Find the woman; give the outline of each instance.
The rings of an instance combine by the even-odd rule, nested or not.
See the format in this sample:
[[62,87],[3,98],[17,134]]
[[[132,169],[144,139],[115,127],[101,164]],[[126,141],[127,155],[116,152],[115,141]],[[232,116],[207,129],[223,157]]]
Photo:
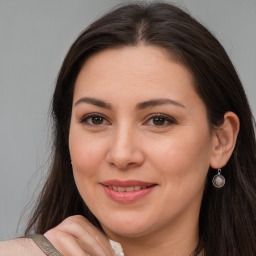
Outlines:
[[[150,4],[131,4],[118,8],[95,22],[81,34],[72,46],[65,59],[59,74],[52,103],[55,126],[54,156],[50,173],[26,232],[26,236],[32,233],[42,234],[49,240],[41,243],[42,236],[32,237],[45,253],[50,250],[57,255],[114,255],[108,239],[121,243],[125,255],[213,255],[252,256],[256,254],[256,242],[255,147],[254,122],[243,88],[235,70],[222,46],[204,27],[183,11],[169,4],[154,3]],[[25,250],[22,255],[39,255],[43,253],[29,237],[2,243],[0,249],[7,255],[12,251]]]

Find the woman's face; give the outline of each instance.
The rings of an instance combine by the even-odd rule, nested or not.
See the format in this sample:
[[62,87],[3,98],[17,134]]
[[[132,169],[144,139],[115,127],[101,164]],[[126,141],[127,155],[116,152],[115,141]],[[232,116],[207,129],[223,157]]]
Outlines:
[[163,232],[177,227],[181,230],[198,224],[198,216],[207,173],[213,152],[213,139],[209,130],[205,105],[193,88],[193,79],[191,73],[182,65],[171,60],[168,53],[163,49],[151,46],[139,46],[105,50],[89,58],[83,66],[76,80],[70,129],[69,144],[75,181],[81,196],[92,212],[97,217],[106,233],[111,237],[123,236],[128,237],[138,237],[157,232]]

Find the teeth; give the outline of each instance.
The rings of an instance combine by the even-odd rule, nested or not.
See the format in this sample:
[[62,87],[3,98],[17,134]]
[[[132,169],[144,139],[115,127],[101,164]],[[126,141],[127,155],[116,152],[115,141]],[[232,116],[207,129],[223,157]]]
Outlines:
[[135,188],[133,187],[128,187],[124,189],[127,191],[125,192],[131,192],[135,190]]
[[142,188],[139,186],[135,186],[134,189],[136,191],[140,190]]
[[109,186],[108,186],[109,188],[115,191],[120,192],[129,192],[138,191],[142,189],[146,189],[148,187],[144,186],[137,186],[125,187]]
[[126,190],[126,188],[124,187],[118,187],[118,192],[125,192]]

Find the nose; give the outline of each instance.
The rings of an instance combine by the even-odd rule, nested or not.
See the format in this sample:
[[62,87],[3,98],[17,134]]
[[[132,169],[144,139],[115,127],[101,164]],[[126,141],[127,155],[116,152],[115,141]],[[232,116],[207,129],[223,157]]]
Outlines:
[[141,142],[139,136],[134,129],[130,129],[126,128],[122,129],[121,128],[117,130],[111,138],[111,140],[109,150],[107,154],[107,161],[118,169],[121,170],[126,170],[128,169],[137,167],[142,165],[144,161],[144,156],[141,144],[139,143]]

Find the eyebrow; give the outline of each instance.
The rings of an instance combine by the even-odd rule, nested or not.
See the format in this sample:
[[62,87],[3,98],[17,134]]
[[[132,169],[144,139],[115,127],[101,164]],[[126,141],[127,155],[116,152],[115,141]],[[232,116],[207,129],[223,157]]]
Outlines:
[[[136,107],[137,110],[141,110],[150,107],[157,106],[167,104],[171,104],[180,107],[185,108],[185,107],[181,102],[170,99],[154,99],[150,100],[143,102],[137,104]],[[90,104],[103,108],[108,109],[112,109],[112,105],[99,99],[87,97],[82,97],[84,98],[80,98],[75,104],[75,106],[79,105],[81,103],[86,103]]]
[[108,109],[112,109],[112,108],[111,104],[105,102],[101,100],[94,98],[86,97],[82,97],[84,98],[80,98],[75,104],[75,106],[76,106],[81,103],[87,103],[98,106],[99,107],[105,108]]
[[136,109],[140,110],[144,109],[148,107],[157,106],[166,104],[170,104],[180,107],[185,108],[185,107],[181,102],[170,99],[153,99],[148,101],[147,101],[137,104]]

